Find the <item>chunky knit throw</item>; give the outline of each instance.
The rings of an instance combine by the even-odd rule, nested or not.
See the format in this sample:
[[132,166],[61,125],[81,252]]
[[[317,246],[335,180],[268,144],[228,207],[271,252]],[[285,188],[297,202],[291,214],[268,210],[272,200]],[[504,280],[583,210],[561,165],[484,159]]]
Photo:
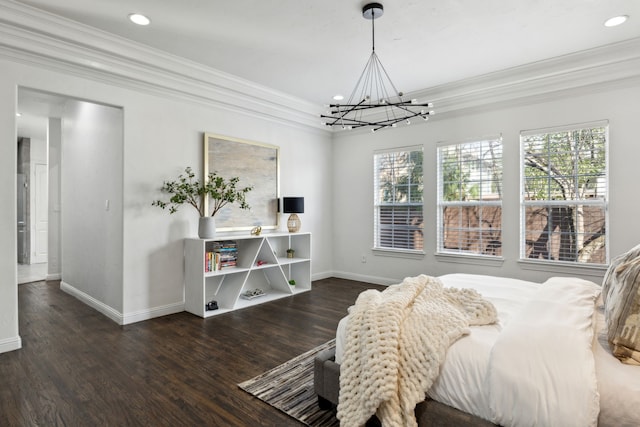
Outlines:
[[473,289],[444,288],[439,279],[423,275],[405,278],[402,283],[390,286],[381,292],[374,290],[368,290],[361,293],[349,312],[345,349],[340,374],[340,391],[337,415],[343,427],[364,425],[371,416],[376,414],[384,427],[417,426],[414,411],[416,404],[425,399],[426,393],[437,377],[448,347],[464,334],[469,333],[469,326],[493,323],[497,320],[496,308]]

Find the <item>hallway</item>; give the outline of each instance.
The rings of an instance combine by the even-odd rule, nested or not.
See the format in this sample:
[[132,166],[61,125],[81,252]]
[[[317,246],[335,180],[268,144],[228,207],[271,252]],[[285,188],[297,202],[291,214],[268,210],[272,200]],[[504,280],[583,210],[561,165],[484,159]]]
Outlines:
[[47,263],[38,263],[36,264],[18,264],[18,284],[21,284],[45,280],[47,276]]

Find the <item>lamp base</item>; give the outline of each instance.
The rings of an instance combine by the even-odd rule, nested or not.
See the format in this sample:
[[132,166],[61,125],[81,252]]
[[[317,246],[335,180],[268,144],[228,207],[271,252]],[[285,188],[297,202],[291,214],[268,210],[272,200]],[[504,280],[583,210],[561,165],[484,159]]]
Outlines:
[[301,226],[301,221],[296,213],[292,213],[289,217],[287,221],[287,225],[289,233],[294,233],[299,231]]

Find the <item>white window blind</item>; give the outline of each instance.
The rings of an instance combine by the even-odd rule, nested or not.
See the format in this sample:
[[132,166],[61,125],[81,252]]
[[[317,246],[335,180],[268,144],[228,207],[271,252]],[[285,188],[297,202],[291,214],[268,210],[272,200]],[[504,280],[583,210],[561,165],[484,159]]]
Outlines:
[[374,153],[374,248],[380,249],[413,250],[421,251],[423,247],[423,150],[422,146],[413,146],[387,151],[379,151]]
[[438,252],[462,254],[476,256],[502,256],[502,140],[500,136],[467,142],[451,144],[442,144],[438,149]]
[[608,264],[607,233],[608,164],[607,155],[608,124],[604,122],[521,132],[521,259],[588,264]]

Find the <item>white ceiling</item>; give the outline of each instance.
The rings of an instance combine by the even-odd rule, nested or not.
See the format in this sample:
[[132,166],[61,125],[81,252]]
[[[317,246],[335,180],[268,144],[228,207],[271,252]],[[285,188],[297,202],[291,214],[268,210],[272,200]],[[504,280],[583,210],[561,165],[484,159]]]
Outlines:
[[[26,4],[264,85],[320,105],[329,103],[334,94],[349,95],[371,51],[371,21],[362,18],[361,9],[368,1],[340,0],[262,0],[21,0],[17,3]],[[407,93],[483,74],[633,38],[640,37],[640,0],[383,0],[385,15],[376,20],[376,51],[398,89]],[[630,20],[620,27],[606,28],[602,25],[606,18],[621,14],[630,15]],[[137,26],[128,21],[127,15],[133,12],[146,14],[153,22],[147,27]]]

